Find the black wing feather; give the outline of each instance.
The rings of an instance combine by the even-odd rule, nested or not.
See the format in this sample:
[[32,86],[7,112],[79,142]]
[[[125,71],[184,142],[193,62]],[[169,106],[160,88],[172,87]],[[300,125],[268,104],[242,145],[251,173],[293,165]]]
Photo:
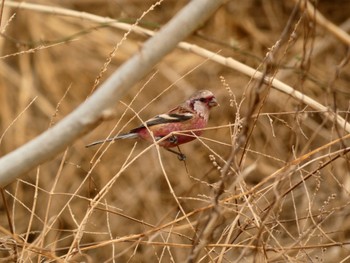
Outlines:
[[[189,120],[194,117],[192,113],[182,114],[170,113],[172,114],[166,114],[158,115],[153,118],[149,120],[145,123],[147,127],[150,127],[156,125],[169,123],[173,123],[185,121]],[[142,125],[138,127],[131,130],[130,132],[136,132],[140,129],[145,127],[145,125]]]

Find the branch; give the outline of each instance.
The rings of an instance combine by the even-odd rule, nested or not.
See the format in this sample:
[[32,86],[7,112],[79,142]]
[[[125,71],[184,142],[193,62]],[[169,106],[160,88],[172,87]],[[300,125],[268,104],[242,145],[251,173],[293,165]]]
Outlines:
[[[303,9],[301,10],[306,9],[306,11],[310,17],[316,20],[317,24],[318,24],[325,29],[335,36],[336,38],[345,44],[345,45],[350,46],[350,37],[348,33],[330,21],[319,12],[308,0],[307,0],[303,2],[299,2],[300,4],[300,8]],[[298,3],[298,0],[294,0],[294,2]]]
[[[96,15],[67,9],[58,7],[53,7],[44,5],[32,4],[23,2],[21,3],[10,1],[6,1],[4,6],[10,6],[49,14],[65,16],[91,21],[102,24],[107,24],[111,27],[117,28],[128,32],[131,31],[140,35],[149,36],[153,36],[155,32],[138,26],[121,23],[114,19],[106,17],[101,17]],[[336,121],[338,125],[348,132],[350,132],[350,124],[343,118],[318,102],[310,97],[296,90],[290,86],[282,82],[275,78],[266,77],[264,81],[272,86],[274,89],[289,95],[297,100],[309,106],[316,111],[325,112],[325,117],[332,121]],[[225,57],[196,45],[185,42],[179,42],[178,47],[189,52],[191,52],[205,58],[238,71],[252,78],[259,80],[263,74],[257,70],[230,57]],[[317,17],[322,16],[316,9]],[[347,23],[343,25],[347,28]],[[329,32],[334,33],[334,30]]]
[[6,155],[0,159],[0,187],[5,186],[14,180],[19,176],[29,171],[37,166],[54,157],[70,145],[78,138],[89,131],[95,126],[103,120],[108,111],[121,97],[125,93],[154,67],[163,57],[174,49],[178,43],[189,35],[211,15],[221,4],[224,0],[193,0],[185,7],[155,35],[145,43],[140,51],[129,60],[122,65],[114,74],[109,77],[93,95],[70,114],[52,128],[46,131],[31,141],[12,152]]

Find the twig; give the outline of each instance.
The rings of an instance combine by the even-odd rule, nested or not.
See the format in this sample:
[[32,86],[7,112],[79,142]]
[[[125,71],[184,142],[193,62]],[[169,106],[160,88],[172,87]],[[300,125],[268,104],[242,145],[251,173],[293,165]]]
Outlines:
[[163,57],[174,49],[178,43],[192,32],[208,18],[224,1],[198,0],[192,1],[155,35],[144,44],[141,50],[125,63],[113,74],[106,80],[96,92],[74,111],[53,127],[26,144],[0,159],[0,186],[6,185],[22,174],[29,171],[38,165],[52,158],[62,151],[69,145],[85,133],[89,132],[109,115],[108,109],[112,107],[129,88],[135,84],[153,68]]
[[[301,9],[306,9],[306,10],[308,14],[311,18],[315,19],[316,23],[318,24],[331,33],[337,38],[341,41],[348,46],[350,46],[350,37],[346,32],[324,17],[321,12],[320,12],[307,0],[303,0],[305,1],[301,1],[300,6]],[[298,3],[300,1],[298,0],[294,0],[294,2]]]
[[[5,2],[5,6],[27,9],[50,14],[66,16],[78,18],[91,21],[127,31],[133,30],[132,32],[145,36],[153,36],[155,33],[151,30],[145,29],[141,27],[119,22],[114,19],[99,16],[92,14],[75,11],[62,8],[49,6],[25,3],[21,3],[10,1]],[[230,57],[225,57],[201,47],[187,42],[179,42],[177,47],[213,61],[220,64],[238,71],[254,79],[262,79],[263,73]],[[263,80],[273,88],[281,92],[286,94],[318,111],[328,112],[325,116],[331,121],[336,120],[339,126],[344,128],[348,132],[350,132],[350,124],[344,120],[341,116],[337,115],[333,112],[330,112],[329,109],[303,93],[296,90],[290,86],[282,82],[277,79],[266,76]]]

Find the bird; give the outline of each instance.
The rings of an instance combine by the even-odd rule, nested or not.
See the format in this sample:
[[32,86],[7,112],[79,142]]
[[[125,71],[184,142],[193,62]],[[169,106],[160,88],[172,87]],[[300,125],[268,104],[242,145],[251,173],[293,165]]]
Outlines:
[[[208,90],[199,90],[192,95],[181,104],[173,108],[167,112],[156,116],[146,121],[138,127],[132,129],[128,132],[107,139],[96,141],[85,146],[90,147],[96,145],[121,139],[142,139],[151,142],[156,141],[160,146],[177,155],[179,160],[185,160],[186,156],[180,152],[170,149],[191,141],[202,134],[202,129],[206,127],[208,122],[210,109],[219,105],[213,93]],[[153,136],[149,133],[153,133]]]

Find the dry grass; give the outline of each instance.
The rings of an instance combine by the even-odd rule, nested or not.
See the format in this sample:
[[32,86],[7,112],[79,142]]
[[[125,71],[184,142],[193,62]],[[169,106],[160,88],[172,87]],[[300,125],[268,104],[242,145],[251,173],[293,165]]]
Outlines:
[[[304,103],[228,67],[185,50],[177,49],[163,60],[151,74],[131,89],[115,107],[115,118],[102,124],[54,159],[44,164],[5,188],[0,217],[1,243],[0,257],[5,261],[32,262],[46,261],[95,262],[347,262],[349,258],[350,209],[349,204],[350,179],[349,149],[347,132],[323,112],[317,111]],[[0,108],[1,156],[35,137],[70,113],[93,92],[95,82],[107,58],[112,59],[100,81],[105,79],[140,48],[147,36],[131,32],[112,58],[109,54],[123,37],[125,31],[80,18],[50,14],[32,10],[5,8],[2,19]],[[187,41],[226,57],[232,57],[270,76],[274,76],[348,120],[350,67],[348,47],[299,8],[288,25],[295,4],[290,1],[257,1],[230,1]],[[119,141],[101,148],[85,149],[87,143],[107,136],[112,131],[127,130],[140,122],[134,111],[144,120],[180,102],[196,89],[211,89],[222,105],[212,111],[210,127],[201,138],[180,148],[188,156],[185,162],[179,162],[174,155],[145,142]],[[154,1],[102,1],[60,0],[49,4],[77,11],[112,17],[132,25]],[[166,23],[187,1],[166,1],[142,18],[140,26],[153,30]],[[342,5],[320,0],[317,9],[337,26],[347,21],[350,10],[350,1],[338,1]],[[34,1],[46,5],[47,1]]]

